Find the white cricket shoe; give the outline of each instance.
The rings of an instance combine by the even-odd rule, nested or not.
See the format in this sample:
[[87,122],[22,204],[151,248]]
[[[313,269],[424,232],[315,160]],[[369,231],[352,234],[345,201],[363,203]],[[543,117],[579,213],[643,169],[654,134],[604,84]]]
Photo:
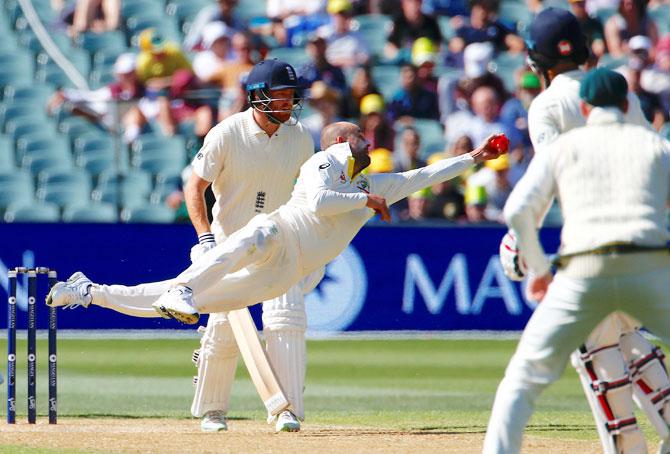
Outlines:
[[193,293],[191,289],[182,285],[177,285],[161,295],[151,306],[164,318],[170,318],[175,319],[185,324],[194,324],[198,322],[199,318],[199,314],[194,306],[193,297]]
[[72,309],[81,306],[88,307],[92,301],[92,297],[90,293],[90,287],[94,284],[81,272],[76,272],[66,281],[57,282],[51,289],[46,298],[46,304],[51,307],[62,307]]
[[225,431],[228,429],[226,416],[224,412],[220,410],[215,410],[206,412],[201,422],[201,431],[206,432],[214,432]]
[[300,431],[300,422],[296,416],[292,413],[287,410],[279,414],[276,423],[275,430],[277,433],[282,432],[296,432]]

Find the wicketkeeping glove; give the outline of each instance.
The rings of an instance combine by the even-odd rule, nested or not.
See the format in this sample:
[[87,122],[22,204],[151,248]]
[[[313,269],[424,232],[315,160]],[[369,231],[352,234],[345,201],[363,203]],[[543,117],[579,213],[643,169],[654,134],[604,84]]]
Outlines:
[[214,235],[210,232],[202,233],[198,238],[199,242],[191,248],[190,254],[190,258],[192,263],[196,263],[205,253],[216,246]]
[[505,274],[508,278],[514,281],[521,281],[525,277],[527,270],[525,262],[518,249],[517,239],[512,232],[508,231],[503,238],[500,244],[499,253],[499,258]]

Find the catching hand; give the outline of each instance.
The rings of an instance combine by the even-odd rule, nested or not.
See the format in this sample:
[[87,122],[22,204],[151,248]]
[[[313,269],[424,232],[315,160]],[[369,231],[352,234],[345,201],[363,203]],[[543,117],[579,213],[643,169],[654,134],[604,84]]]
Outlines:
[[376,213],[380,215],[382,221],[386,222],[390,222],[391,220],[390,212],[385,199],[382,197],[372,194],[368,194],[368,199],[366,203],[366,207],[373,209]]
[[502,155],[507,153],[509,144],[509,141],[504,134],[492,134],[485,141],[472,151],[469,153],[474,159],[476,163],[479,163],[488,160],[492,160],[497,158]]
[[216,246],[214,235],[210,232],[206,232],[206,233],[199,235],[199,243],[195,245],[191,249],[190,254],[190,258],[192,263],[196,263],[205,253]]
[[525,262],[518,249],[518,243],[514,234],[509,230],[502,239],[499,248],[499,258],[505,274],[510,280],[517,281],[521,281],[525,277],[527,270]]

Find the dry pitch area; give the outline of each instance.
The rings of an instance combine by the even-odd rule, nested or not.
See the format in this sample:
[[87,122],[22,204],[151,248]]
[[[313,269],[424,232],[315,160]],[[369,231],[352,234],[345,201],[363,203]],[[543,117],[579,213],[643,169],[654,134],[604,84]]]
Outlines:
[[[33,452],[61,453],[66,452],[144,453],[248,453],[252,452],[265,453],[295,452],[322,453],[405,453],[410,452],[471,453],[480,452],[483,438],[483,433],[450,433],[446,431],[402,431],[339,426],[307,425],[302,432],[295,434],[274,434],[271,426],[258,421],[232,420],[229,432],[214,434],[204,434],[199,431],[198,420],[170,419],[154,419],[62,418],[57,426],[50,426],[43,420],[33,427],[23,422],[14,426],[0,425],[0,451],[9,452],[23,448]],[[569,453],[598,452],[599,445],[592,441],[543,438],[531,435],[527,437],[523,453]]]

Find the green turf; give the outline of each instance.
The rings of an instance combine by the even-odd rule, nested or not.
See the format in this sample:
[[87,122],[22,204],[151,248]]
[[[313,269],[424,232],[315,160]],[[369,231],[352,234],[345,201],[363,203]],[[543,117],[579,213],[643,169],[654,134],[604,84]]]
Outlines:
[[[343,340],[339,341],[313,341],[308,344],[308,375],[305,395],[308,422],[447,432],[483,432],[496,388],[516,341],[436,340]],[[197,340],[65,340],[59,340],[59,412],[61,416],[188,417],[193,390],[191,380],[196,371],[190,360],[192,350],[198,346]],[[548,390],[538,403],[538,411],[531,421],[529,431],[553,437],[591,439],[597,438],[592,419],[574,371],[569,369],[563,378]],[[238,370],[231,403],[231,417],[264,419],[263,407],[242,365]],[[39,411],[46,415],[46,341],[39,341]],[[20,418],[25,417],[25,356],[19,354],[18,405]],[[25,351],[25,341],[19,341],[18,352]],[[643,422],[645,433],[651,433],[650,427]]]

